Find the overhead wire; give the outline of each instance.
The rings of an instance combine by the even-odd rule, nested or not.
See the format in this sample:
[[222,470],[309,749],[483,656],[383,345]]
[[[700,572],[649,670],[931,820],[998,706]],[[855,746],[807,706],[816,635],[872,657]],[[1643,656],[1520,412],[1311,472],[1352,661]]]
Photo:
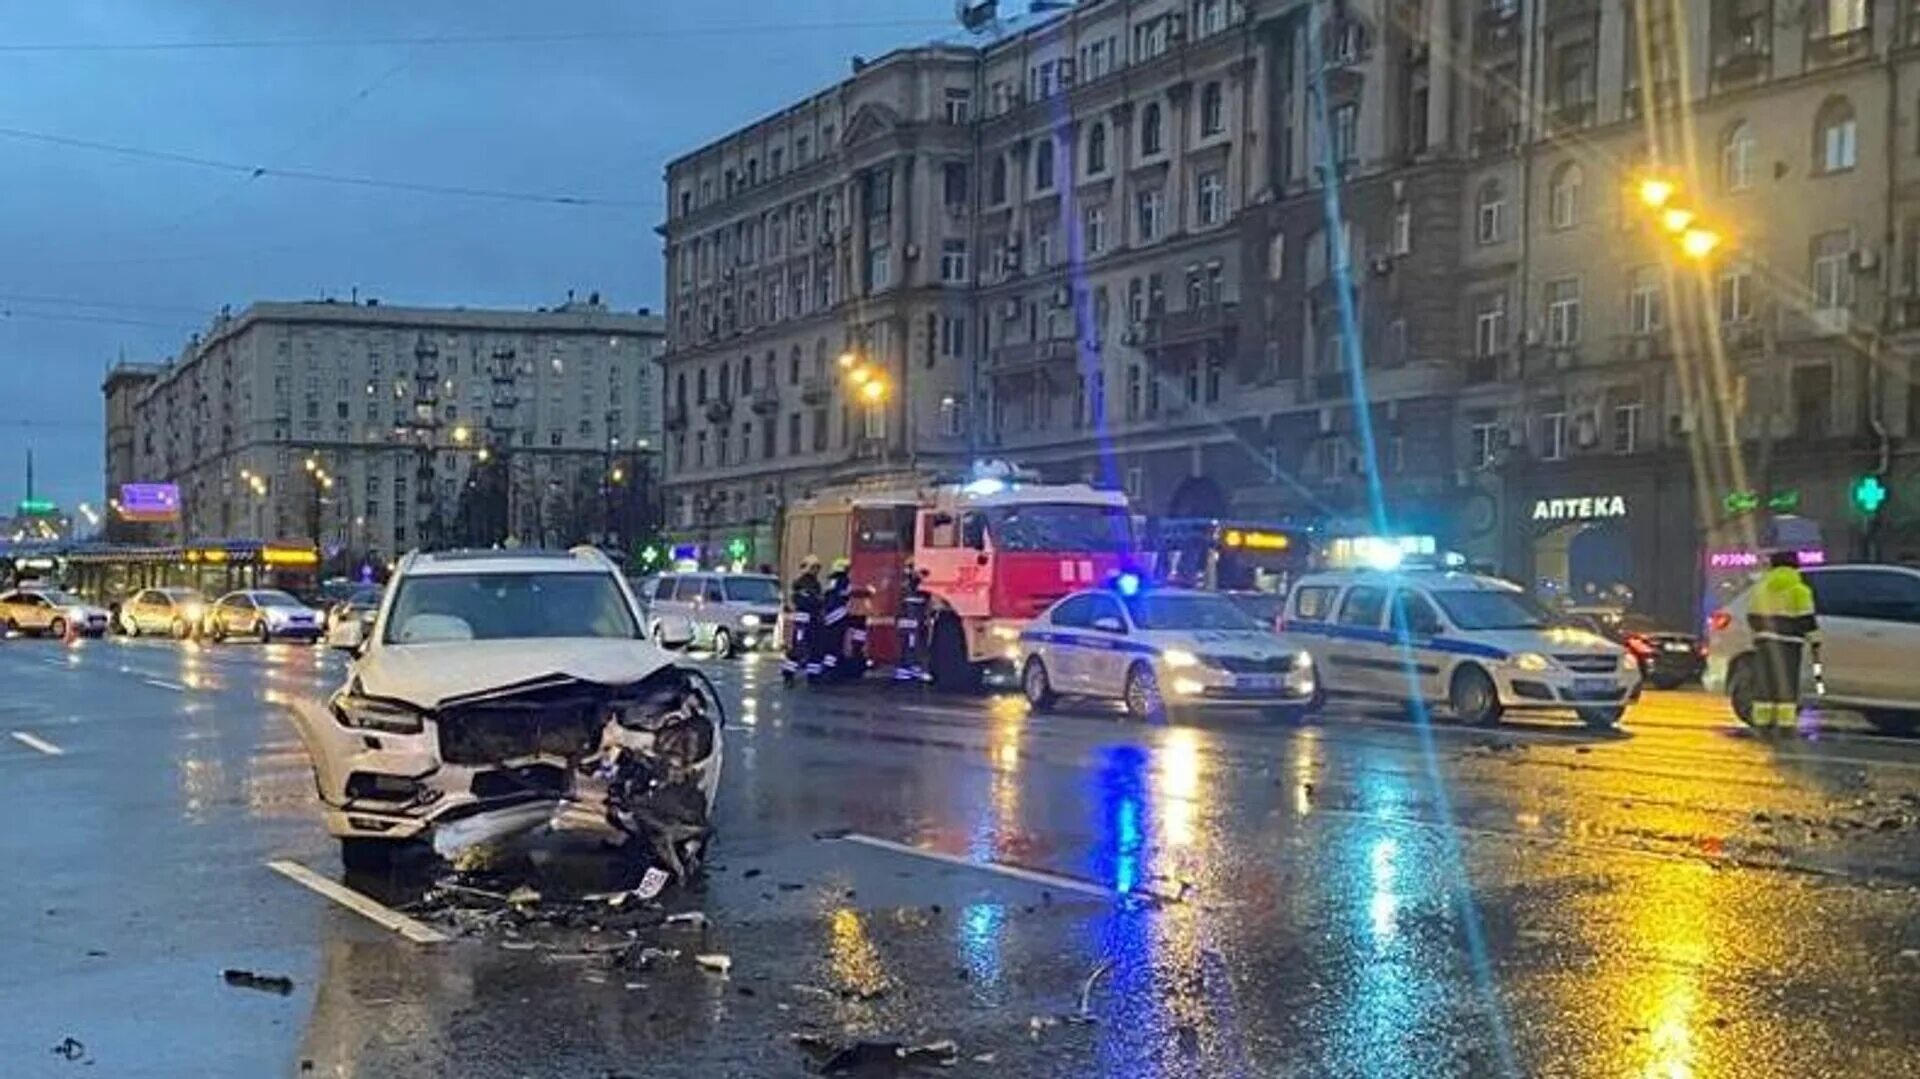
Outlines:
[[456,35],[381,35],[353,38],[309,38],[152,41],[142,42],[0,42],[0,54],[230,51],[259,50],[353,48],[399,46],[450,47],[537,44],[718,36],[730,37],[875,29],[945,28],[949,20],[913,19],[909,20],[853,20],[798,23],[760,23],[728,26],[672,27],[624,30],[538,31]]

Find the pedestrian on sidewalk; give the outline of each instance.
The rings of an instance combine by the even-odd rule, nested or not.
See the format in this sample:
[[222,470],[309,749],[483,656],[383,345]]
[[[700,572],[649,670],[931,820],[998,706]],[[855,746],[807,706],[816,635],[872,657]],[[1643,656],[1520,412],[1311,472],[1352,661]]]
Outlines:
[[1808,647],[1813,648],[1813,662],[1818,663],[1819,632],[1812,590],[1799,570],[1796,552],[1785,550],[1772,553],[1768,568],[1754,587],[1747,617],[1755,642],[1759,679],[1751,711],[1753,727],[1769,733],[1781,724],[1791,730],[1797,721],[1800,698],[1802,655]]

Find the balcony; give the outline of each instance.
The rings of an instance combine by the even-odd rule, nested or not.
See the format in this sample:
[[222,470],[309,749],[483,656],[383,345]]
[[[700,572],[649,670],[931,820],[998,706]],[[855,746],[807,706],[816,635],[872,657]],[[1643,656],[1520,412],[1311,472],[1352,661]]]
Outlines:
[[688,425],[688,409],[684,402],[668,403],[665,409],[664,418],[665,429],[669,431],[684,431]]
[[[1679,98],[1679,83],[1677,79],[1669,77],[1651,83],[1652,107],[1657,110],[1667,108],[1676,104]],[[1645,96],[1639,83],[1625,87],[1622,96],[1622,108],[1624,116],[1635,117],[1642,116]]]
[[734,410],[734,400],[730,397],[718,397],[708,401],[705,406],[704,413],[709,422],[723,422],[731,418]]
[[811,406],[825,405],[832,397],[832,382],[824,376],[815,376],[805,380],[802,385],[801,396],[804,403]]
[[1238,331],[1239,307],[1238,302],[1207,303],[1181,311],[1168,311],[1150,315],[1144,325],[1142,348],[1148,352],[1165,351],[1184,345],[1210,341],[1223,342]]
[[1717,54],[1713,68],[1713,89],[1721,91],[1752,85],[1764,80],[1768,74],[1771,58],[1770,53],[1764,45],[1754,40],[1739,40],[1731,43]]
[[1368,394],[1375,399],[1407,399],[1447,395],[1455,391],[1461,386],[1463,372],[1458,364],[1450,361],[1423,359],[1388,367],[1370,367],[1367,372]]
[[1810,36],[1806,43],[1806,66],[1809,71],[1834,66],[1869,57],[1872,49],[1872,36],[1870,28],[1863,28],[1845,33]]
[[779,399],[777,390],[772,386],[763,386],[753,391],[750,400],[751,410],[758,415],[769,415],[777,413],[779,409]]
[[1076,362],[1078,355],[1077,343],[1073,338],[1063,337],[1030,342],[1003,345],[991,350],[989,356],[991,369],[996,374],[1007,375],[1039,371],[1051,365]]
[[513,409],[518,404],[518,395],[510,388],[503,390],[496,388],[490,399],[492,407],[496,409],[509,410]]
[[1592,125],[1595,119],[1596,103],[1590,99],[1566,102],[1555,106],[1550,112],[1547,119],[1551,131],[1556,134],[1566,133],[1580,130]]

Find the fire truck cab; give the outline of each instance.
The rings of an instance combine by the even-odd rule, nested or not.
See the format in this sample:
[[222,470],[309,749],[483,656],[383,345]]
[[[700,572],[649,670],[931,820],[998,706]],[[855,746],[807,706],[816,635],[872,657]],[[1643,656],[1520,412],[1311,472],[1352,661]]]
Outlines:
[[848,558],[856,612],[867,617],[869,658],[880,665],[898,662],[902,643],[895,627],[905,566],[910,560],[921,571],[929,600],[929,662],[935,683],[943,688],[970,688],[992,673],[1011,673],[1021,627],[1060,597],[1108,580],[1132,562],[1135,549],[1132,520],[1124,494],[1079,484],[1039,484],[992,475],[962,483],[915,483],[912,477],[879,480],[824,491],[788,507],[781,545],[783,581],[792,581],[802,558],[812,553],[830,565],[835,558]]

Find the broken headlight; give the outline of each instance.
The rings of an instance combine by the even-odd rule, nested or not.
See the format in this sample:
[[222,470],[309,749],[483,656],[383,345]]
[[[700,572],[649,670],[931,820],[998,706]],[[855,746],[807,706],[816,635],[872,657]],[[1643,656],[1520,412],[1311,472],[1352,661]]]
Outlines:
[[420,734],[424,729],[424,718],[420,712],[400,704],[351,694],[342,694],[334,700],[334,714],[344,726],[396,734]]
[[717,692],[708,679],[697,671],[669,666],[631,688],[632,695],[608,704],[608,719],[627,729],[658,733],[668,728],[696,719],[704,719],[717,726],[724,722]]

